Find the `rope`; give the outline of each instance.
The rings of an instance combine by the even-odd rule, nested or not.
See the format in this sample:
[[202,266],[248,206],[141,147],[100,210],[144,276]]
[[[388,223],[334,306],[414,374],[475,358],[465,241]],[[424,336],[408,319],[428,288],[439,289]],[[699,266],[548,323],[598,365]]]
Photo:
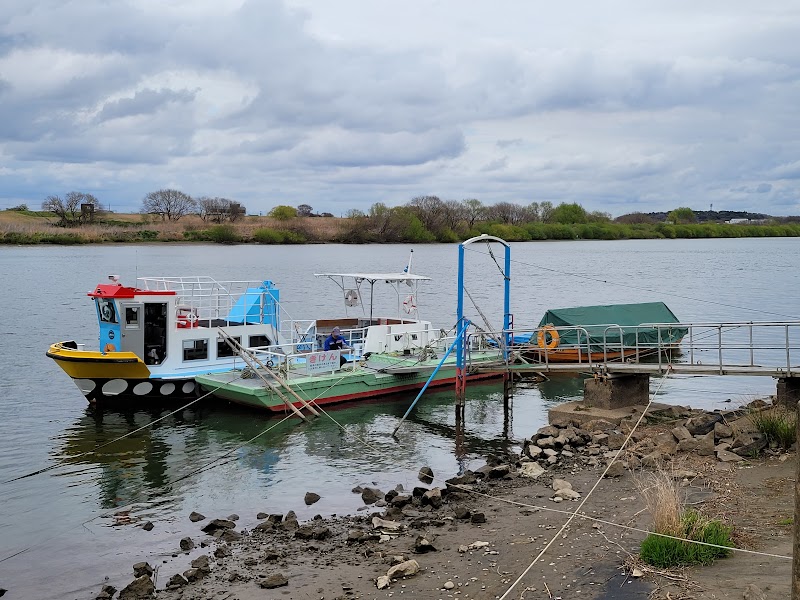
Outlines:
[[503,269],[499,264],[494,254],[489,241],[487,239],[486,244],[488,251],[489,256],[490,256],[496,265],[499,271],[503,277],[505,281],[510,281],[510,277],[505,273]]
[[662,377],[658,387],[651,397],[648,399],[648,403],[615,455],[606,467],[601,475],[589,491],[584,497],[576,509],[572,512],[567,520],[552,538],[530,564],[498,600],[505,600],[511,592],[527,574],[550,547],[563,533],[578,514],[589,499],[609,470],[619,457],[631,438],[633,433],[637,429],[661,388],[666,380],[668,372]]
[[[211,395],[222,387],[227,384],[222,385],[182,406],[177,409],[144,425],[108,442],[102,444],[93,449],[65,459],[59,459],[62,461],[55,464],[2,482],[3,485],[37,475],[65,465],[66,461],[70,461],[94,454],[99,450],[142,431],[161,421],[182,411]],[[246,376],[243,374],[229,382],[231,383]]]

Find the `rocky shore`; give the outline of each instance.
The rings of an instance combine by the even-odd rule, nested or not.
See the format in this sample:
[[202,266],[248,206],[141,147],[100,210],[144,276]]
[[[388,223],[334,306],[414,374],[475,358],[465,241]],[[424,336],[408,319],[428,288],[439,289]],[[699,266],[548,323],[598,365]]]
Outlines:
[[[93,597],[98,599],[241,600],[280,598],[342,599],[403,597],[436,598],[608,598],[788,598],[791,561],[741,553],[703,569],[660,574],[635,561],[644,532],[652,523],[639,496],[637,482],[647,470],[663,469],[681,482],[688,503],[699,505],[708,514],[734,525],[737,546],[791,556],[791,522],[794,504],[781,498],[793,491],[794,456],[772,448],[751,423],[747,410],[709,413],[679,406],[646,415],[641,426],[630,434],[641,413],[634,412],[617,424],[600,420],[551,424],[524,441],[520,455],[489,456],[484,467],[442,480],[427,467],[420,468],[418,488],[383,490],[365,484],[354,488],[364,505],[356,515],[299,522],[294,513],[254,515],[252,528],[238,528],[239,516],[208,518],[195,512],[186,517],[198,525],[198,535],[176,541],[176,552],[191,556],[191,568],[170,572],[171,562],[133,565],[133,581],[119,592],[108,584]],[[560,528],[603,473],[603,478],[581,511],[587,518],[576,518],[563,533]],[[558,532],[556,539],[525,576],[517,580]],[[321,489],[307,493],[304,502],[312,506],[320,497]]]

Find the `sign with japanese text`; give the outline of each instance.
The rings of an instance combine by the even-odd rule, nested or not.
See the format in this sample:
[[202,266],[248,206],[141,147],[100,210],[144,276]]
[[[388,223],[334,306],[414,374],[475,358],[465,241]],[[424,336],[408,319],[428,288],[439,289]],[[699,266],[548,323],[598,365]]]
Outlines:
[[306,372],[310,375],[322,373],[326,373],[334,371],[340,367],[340,350],[331,350],[309,353],[305,355],[306,359]]

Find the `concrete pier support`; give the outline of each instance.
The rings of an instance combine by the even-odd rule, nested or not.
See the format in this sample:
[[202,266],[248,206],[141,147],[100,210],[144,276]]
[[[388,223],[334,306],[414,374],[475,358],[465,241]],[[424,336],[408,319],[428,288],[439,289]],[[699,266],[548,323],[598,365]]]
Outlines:
[[800,377],[790,377],[788,378],[779,378],[777,385],[776,405],[781,406],[790,410],[796,410],[800,399]]
[[606,377],[586,379],[584,383],[584,404],[590,406],[606,410],[610,410],[639,405],[647,405],[649,398],[649,374],[634,374],[632,375],[610,375]]

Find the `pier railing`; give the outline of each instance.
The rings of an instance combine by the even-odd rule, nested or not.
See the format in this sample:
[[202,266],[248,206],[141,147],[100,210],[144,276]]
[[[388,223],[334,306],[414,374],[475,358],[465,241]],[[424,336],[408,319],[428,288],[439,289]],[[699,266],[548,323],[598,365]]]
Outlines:
[[[525,330],[495,332],[487,335],[500,339],[508,332],[512,340],[512,350],[533,367],[538,365],[545,370],[594,370],[604,367],[620,370],[619,365],[642,366],[642,371],[665,370],[669,365],[681,366],[685,372],[759,374],[778,376],[800,376],[800,321],[778,322],[708,322],[686,323],[651,323],[634,326],[622,326],[614,324],[592,325],[587,327],[565,326],[548,326]],[[686,332],[676,340],[676,332]]]

